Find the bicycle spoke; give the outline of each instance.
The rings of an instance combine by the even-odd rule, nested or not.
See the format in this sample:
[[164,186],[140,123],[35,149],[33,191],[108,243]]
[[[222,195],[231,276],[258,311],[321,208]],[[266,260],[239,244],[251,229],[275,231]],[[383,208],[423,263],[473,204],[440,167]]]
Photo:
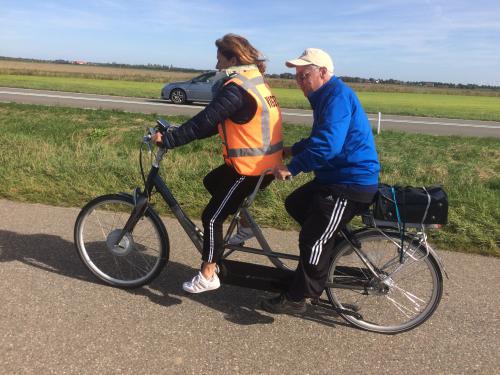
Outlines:
[[[417,276],[419,274],[423,273],[427,273],[425,268],[421,268],[413,267],[413,269],[411,270],[405,271],[404,275],[400,276],[402,271],[397,272],[398,277],[397,278],[398,282],[400,282],[406,280],[411,277]],[[417,263],[411,263],[403,267],[404,269],[408,269],[408,266]],[[388,277],[392,277],[394,274],[394,272],[390,274],[388,274]]]
[[404,311],[406,310],[413,313],[410,309],[408,309],[404,306],[399,303],[390,297],[388,296],[386,296],[387,299],[392,302],[395,307],[404,315],[408,318],[411,318],[411,315],[408,314]]
[[139,275],[143,275],[148,273],[149,271],[149,269],[139,267],[137,264],[133,263],[129,260],[125,258],[124,261],[128,263],[131,267],[131,268],[142,272],[138,273]]
[[361,328],[379,332],[398,332],[410,329],[424,322],[434,311],[441,297],[442,279],[437,263],[431,259],[433,255],[423,256],[420,245],[409,239],[405,251],[405,262],[401,265],[399,251],[394,247],[393,239],[398,240],[397,234],[389,233],[384,234],[374,231],[366,231],[358,238],[363,254],[380,274],[381,280],[371,275],[356,253],[349,254],[348,244],[340,250],[334,260],[329,272],[329,285],[327,289],[327,294],[330,300],[338,306],[356,306],[356,311],[362,318],[347,314],[340,314],[347,320]]
[[98,278],[112,285],[132,287],[142,285],[157,275],[167,259],[168,254],[163,244],[166,239],[162,238],[164,231],[160,229],[162,225],[160,220],[153,212],[141,218],[137,223],[134,229],[134,234],[126,232],[118,246],[111,246],[108,242],[116,238],[124,227],[129,218],[134,204],[126,197],[111,195],[97,198],[94,206],[90,204],[85,208],[86,214],[80,214],[77,223],[77,246],[85,264]]
[[121,277],[124,278],[123,272],[121,270],[121,266],[120,268],[119,263],[115,256],[112,256],[112,258],[115,263]]
[[149,263],[146,258],[142,253],[136,251],[136,255],[137,253],[143,260],[143,261],[146,265],[147,266],[149,267],[147,268],[151,268],[152,264]]
[[103,235],[103,237],[106,241],[107,236],[101,223],[99,219],[98,213],[96,211],[96,218],[98,222],[99,226],[99,228],[100,228]]
[[400,262],[400,260],[399,255],[396,255],[379,268],[380,270],[384,271],[394,266],[395,264],[399,264]]
[[394,285],[391,286],[396,289],[413,303],[417,306],[420,307],[420,305],[418,304],[418,300],[421,303],[425,303],[425,300],[424,300],[409,292],[405,290],[394,284]]

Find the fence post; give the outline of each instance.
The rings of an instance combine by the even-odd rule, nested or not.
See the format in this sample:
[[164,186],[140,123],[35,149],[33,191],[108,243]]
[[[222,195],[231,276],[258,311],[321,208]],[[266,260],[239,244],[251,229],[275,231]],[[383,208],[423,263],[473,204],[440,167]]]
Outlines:
[[381,112],[378,112],[378,119],[377,130],[377,134],[380,134],[381,128]]

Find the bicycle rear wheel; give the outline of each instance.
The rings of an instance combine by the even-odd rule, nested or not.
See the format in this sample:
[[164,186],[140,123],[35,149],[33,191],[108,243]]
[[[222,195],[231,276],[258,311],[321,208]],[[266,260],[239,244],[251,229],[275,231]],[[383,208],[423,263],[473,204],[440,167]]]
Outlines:
[[134,205],[132,197],[118,194],[100,196],[91,201],[82,209],[75,223],[74,238],[78,253],[85,266],[99,279],[110,285],[125,288],[132,288],[141,286],[149,282],[158,275],[168,260],[169,252],[169,242],[167,232],[161,220],[155,212],[148,208],[131,233],[126,233],[117,246],[115,244],[130,215]]
[[352,313],[341,313],[342,317],[354,325],[365,330],[390,334],[403,332],[414,328],[426,321],[436,309],[442,296],[443,279],[441,270],[432,253],[428,254],[425,248],[406,236],[404,244],[406,254],[402,265],[400,261],[400,236],[395,233],[381,233],[375,230],[368,230],[355,235],[362,251],[378,272],[379,278],[375,277],[348,243],[344,240],[337,248],[337,252],[330,266],[326,291],[330,302],[339,308]]

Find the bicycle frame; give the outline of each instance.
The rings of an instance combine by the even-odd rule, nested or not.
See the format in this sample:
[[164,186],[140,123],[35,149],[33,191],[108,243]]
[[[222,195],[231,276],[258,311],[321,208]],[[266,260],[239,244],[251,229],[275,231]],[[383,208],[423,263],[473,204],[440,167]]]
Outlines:
[[[233,217],[224,238],[224,252],[221,259],[225,259],[231,254],[236,251],[266,256],[278,268],[289,270],[289,267],[282,263],[280,259],[285,259],[297,261],[301,258],[297,255],[273,251],[263,234],[259,226],[253,218],[248,209],[254,200],[267,171],[263,172],[253,192],[247,197]],[[203,232],[189,217],[183,210],[160,175],[159,170],[160,163],[167,151],[161,147],[157,153],[146,180],[143,193],[137,188],[134,192],[134,199],[135,205],[131,215],[116,242],[117,245],[126,233],[132,231],[134,226],[147,209],[153,188],[157,191],[167,204],[179,223],[199,252],[202,252],[203,244]],[[231,245],[227,242],[242,217],[249,224],[261,248],[257,248],[240,245]],[[340,233],[358,255],[367,268],[374,277],[381,280],[380,274],[360,248],[356,245],[355,234],[347,230],[341,230]]]
[[[291,270],[280,259],[299,261],[300,257],[296,255],[273,251],[263,234],[259,226],[253,218],[248,209],[255,199],[264,177],[271,170],[266,170],[261,175],[253,191],[244,201],[234,215],[224,238],[224,252],[221,259],[225,260],[231,254],[236,251],[266,256],[278,268],[284,270]],[[160,194],[198,251],[202,253],[204,235],[202,230],[195,224],[183,210],[173,195],[165,182],[159,174],[159,167],[162,159],[167,152],[166,148],[159,148],[146,179],[143,193],[138,187],[134,192],[134,209],[116,241],[117,245],[127,232],[131,232],[137,222],[148,208],[149,200],[154,188]],[[374,224],[352,232],[348,227],[338,232],[356,253],[373,277],[381,281],[389,278],[392,274],[381,277],[380,271],[373,264],[356,242],[356,234],[369,229],[374,228],[385,235],[385,231]],[[240,245],[229,245],[228,241],[242,217],[250,226],[261,248],[256,248]],[[439,265],[446,275],[444,266],[433,249],[427,245],[424,226],[422,228],[423,236],[412,236],[413,240],[419,241],[419,245],[424,244],[428,255],[430,252],[438,261]],[[404,267],[406,262],[403,262],[393,274],[399,272],[400,268]],[[326,287],[334,287],[336,286],[327,284]]]
[[[227,258],[233,251],[238,251],[267,256],[273,264],[279,268],[290,269],[277,259],[299,260],[299,256],[284,253],[274,252],[265,238],[260,228],[251,215],[247,208],[251,205],[261,185],[263,178],[268,171],[264,171],[253,192],[244,202],[240,207],[234,216],[225,235],[225,243],[224,247],[227,251],[222,255],[222,259]],[[167,151],[161,147],[157,153],[146,180],[144,190],[142,193],[138,187],[134,192],[134,201],[135,205],[130,217],[121,232],[121,234],[116,240],[117,245],[126,233],[132,231],[136,223],[143,215],[147,208],[151,194],[154,188],[159,193],[170,209],[196,248],[201,252],[203,247],[203,232],[189,217],[183,210],[173,195],[165,182],[159,174],[159,166],[162,159]],[[227,244],[227,240],[231,237],[241,217],[243,217],[250,225],[261,248],[254,248],[246,246],[234,245]]]
[[[377,332],[396,333],[411,329],[421,324],[435,311],[442,294],[442,270],[447,277],[442,263],[433,249],[428,245],[424,225],[408,224],[409,232],[398,230],[394,223],[377,221],[369,210],[362,217],[364,227],[353,231],[349,225],[340,229],[336,238],[325,289],[328,300],[317,298],[310,302],[333,310],[357,327]],[[132,194],[123,193],[103,195],[94,199],[85,205],[75,223],[75,243],[80,257],[89,270],[101,280],[113,286],[128,287],[142,286],[154,279],[168,261],[170,248],[166,228],[150,203],[153,192],[159,193],[198,251],[203,253],[204,233],[183,210],[159,172],[160,163],[168,150],[160,147],[153,158],[149,172],[146,177],[143,168],[143,149],[141,145],[140,160],[141,173],[144,181],[144,189],[136,188]],[[217,273],[224,284],[234,285],[283,293],[289,288],[295,274],[284,261],[300,262],[300,256],[272,250],[261,229],[250,213],[250,208],[268,171],[264,171],[250,195],[244,199],[234,214],[224,237],[222,254]],[[403,275],[402,280],[408,280],[400,271],[420,261],[426,281],[422,296],[414,286],[420,283],[401,284],[393,276]],[[230,244],[229,239],[239,224],[243,219],[250,227],[258,243],[257,247]],[[391,322],[378,318],[377,312],[370,309],[372,296],[386,296],[385,300],[395,313]],[[267,266],[253,260],[240,260],[236,257],[228,259],[235,252],[265,256],[275,267]],[[110,211],[111,222],[104,226],[99,218],[102,211]],[[150,129],[143,142],[151,149],[155,129]],[[160,240],[151,249],[151,254],[143,254],[144,249],[148,249],[150,236]],[[169,131],[169,125],[158,121],[158,131]],[[123,206],[131,207],[129,215],[123,215]],[[151,257],[156,260],[151,262],[145,260]],[[346,293],[337,289],[350,289]],[[121,265],[127,267],[123,273]],[[139,221],[144,217],[150,220]],[[137,235],[134,242],[134,229]],[[413,276],[411,268],[408,275]]]

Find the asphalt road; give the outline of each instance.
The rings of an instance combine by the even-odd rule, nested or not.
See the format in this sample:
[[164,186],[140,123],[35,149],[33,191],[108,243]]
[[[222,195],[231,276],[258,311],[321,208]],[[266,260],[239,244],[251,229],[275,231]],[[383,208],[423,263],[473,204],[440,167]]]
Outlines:
[[[10,88],[0,87],[0,102],[14,102],[32,104],[57,105],[88,108],[118,109],[131,112],[152,113],[167,115],[183,115],[192,116],[200,111],[204,107],[200,105],[175,105],[161,100],[97,95],[50,91]],[[388,130],[398,130],[415,133],[421,133],[437,135],[455,135],[500,138],[500,122],[476,121],[421,117],[397,116],[382,114],[380,125],[381,131]],[[312,115],[310,110],[299,110],[282,108],[283,120],[288,123],[301,124],[312,124]],[[369,114],[369,118],[374,128],[378,127],[378,115]]]
[[[11,374],[270,374],[496,374],[500,366],[500,290],[500,259],[439,251],[451,278],[445,281],[444,296],[436,313],[428,322],[414,330],[400,335],[386,336],[357,330],[324,309],[310,307],[302,317],[274,316],[259,309],[259,301],[268,295],[254,290],[223,285],[219,290],[195,296],[187,295],[181,290],[181,282],[192,277],[200,262],[198,254],[176,222],[164,217],[171,241],[171,259],[167,267],[151,285],[130,291],[108,287],[97,282],[81,263],[73,246],[73,225],[79,209],[0,201],[0,374]],[[296,248],[297,233],[266,230],[270,243],[281,248]]]

